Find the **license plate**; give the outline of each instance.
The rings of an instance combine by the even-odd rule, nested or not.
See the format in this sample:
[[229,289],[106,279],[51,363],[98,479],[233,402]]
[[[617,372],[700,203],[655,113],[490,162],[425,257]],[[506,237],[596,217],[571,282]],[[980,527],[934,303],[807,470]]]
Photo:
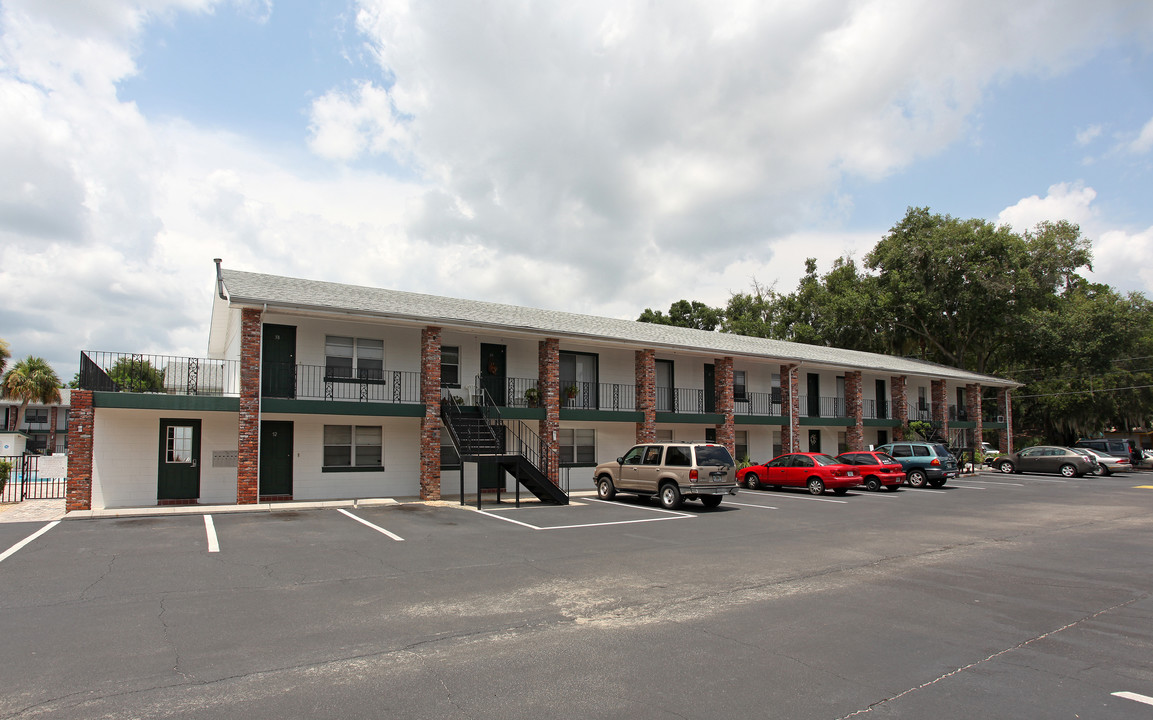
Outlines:
[[720,471],[722,472],[711,472],[710,477],[716,480],[722,479],[727,477],[727,472]]

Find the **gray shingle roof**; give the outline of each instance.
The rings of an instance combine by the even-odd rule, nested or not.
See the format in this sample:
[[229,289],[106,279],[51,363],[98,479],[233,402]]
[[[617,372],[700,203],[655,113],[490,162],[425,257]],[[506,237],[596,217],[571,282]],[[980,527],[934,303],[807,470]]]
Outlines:
[[1019,383],[914,359],[648,323],[385,289],[293,278],[223,269],[224,287],[234,305],[269,306],[419,321],[438,326],[504,329],[565,338],[581,338],[637,346],[761,358],[839,368],[948,379],[959,382],[1011,388]]

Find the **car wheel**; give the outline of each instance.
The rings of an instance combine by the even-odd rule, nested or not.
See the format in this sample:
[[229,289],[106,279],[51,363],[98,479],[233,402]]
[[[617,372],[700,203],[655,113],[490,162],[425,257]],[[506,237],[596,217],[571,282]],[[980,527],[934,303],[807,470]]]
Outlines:
[[756,490],[760,488],[759,479],[755,472],[748,472],[743,478],[745,487],[749,489]]
[[602,476],[598,481],[597,486],[597,493],[599,498],[607,501],[615,499],[616,491],[610,477]]
[[1112,474],[1110,470],[1104,466],[1100,466],[1098,470],[1094,473],[1101,476],[1109,476]]
[[926,483],[926,477],[923,471],[914,469],[908,472],[906,478],[909,485],[915,488],[922,488]]
[[932,488],[939,488],[944,486],[947,479],[941,478],[939,479],[929,480],[928,483]]
[[864,483],[867,490],[874,492],[879,491],[882,487],[881,483],[879,479],[875,477],[868,477]]
[[716,508],[721,504],[722,496],[704,496],[699,499],[706,508]]
[[679,508],[682,503],[682,497],[678,487],[672,483],[667,483],[661,487],[659,494],[660,502],[663,508],[672,510]]
[[823,494],[825,487],[823,481],[819,478],[810,478],[808,481],[807,486],[810,493],[814,495],[819,495]]
[[1008,461],[1003,461],[998,464],[997,468],[1001,473],[1006,474],[1011,474],[1015,472],[1015,468],[1012,462]]
[[848,491],[848,488],[835,488],[833,491],[835,495],[840,496],[846,495]]
[[1062,476],[1069,478],[1073,477],[1077,477],[1079,474],[1076,469],[1072,464],[1065,464],[1060,467],[1059,471]]

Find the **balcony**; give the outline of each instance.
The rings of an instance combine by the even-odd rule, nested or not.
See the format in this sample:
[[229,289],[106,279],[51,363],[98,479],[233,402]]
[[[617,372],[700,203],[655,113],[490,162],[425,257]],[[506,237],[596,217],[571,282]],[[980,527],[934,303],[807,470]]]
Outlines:
[[864,399],[862,411],[864,419],[889,419],[889,402],[885,400]]
[[800,402],[800,417],[847,418],[847,413],[845,399],[841,397],[822,397],[801,395],[799,398]]
[[350,368],[267,362],[263,364],[262,393],[264,397],[275,398],[365,402],[378,402],[404,404],[417,404],[422,401],[421,394],[420,373],[415,371],[366,370],[354,371]]
[[239,360],[205,359],[170,356],[92,351],[83,351],[80,362],[79,383],[80,389],[108,392],[147,393],[194,396],[240,396]]

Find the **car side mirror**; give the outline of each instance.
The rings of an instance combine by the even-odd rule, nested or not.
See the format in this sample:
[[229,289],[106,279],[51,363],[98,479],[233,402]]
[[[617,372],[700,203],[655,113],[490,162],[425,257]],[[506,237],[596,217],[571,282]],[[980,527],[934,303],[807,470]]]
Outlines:
[[617,463],[621,465],[623,465],[623,457],[618,457],[616,460]]

